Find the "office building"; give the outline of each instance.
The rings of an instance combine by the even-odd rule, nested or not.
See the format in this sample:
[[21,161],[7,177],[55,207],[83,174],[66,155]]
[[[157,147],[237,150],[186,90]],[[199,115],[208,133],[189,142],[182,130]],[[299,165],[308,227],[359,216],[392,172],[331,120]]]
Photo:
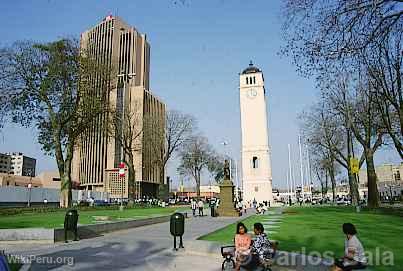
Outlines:
[[[119,17],[107,16],[97,25],[81,34],[81,47],[89,54],[101,62],[114,68],[115,73],[110,78],[110,93],[107,99],[110,107],[115,108],[117,113],[125,114],[124,108],[131,108],[131,112],[137,112],[139,119],[136,127],[140,130],[147,124],[148,116],[161,120],[165,118],[165,105],[149,90],[150,48],[145,35],[140,33],[137,29],[127,24]],[[73,181],[78,181],[83,189],[104,192],[109,192],[112,198],[129,197],[140,197],[144,195],[156,196],[159,184],[163,183],[160,177],[158,168],[153,159],[155,148],[150,148],[151,143],[150,136],[164,129],[164,121],[154,127],[155,131],[144,131],[136,140],[136,151],[133,151],[135,170],[135,178],[134,191],[129,191],[127,173],[125,178],[119,177],[117,170],[123,158],[123,149],[119,141],[105,133],[105,129],[111,117],[109,112],[96,120],[94,125],[88,129],[75,150],[72,173]],[[161,143],[160,149],[164,152],[164,145]],[[96,89],[100,82],[94,82]]]

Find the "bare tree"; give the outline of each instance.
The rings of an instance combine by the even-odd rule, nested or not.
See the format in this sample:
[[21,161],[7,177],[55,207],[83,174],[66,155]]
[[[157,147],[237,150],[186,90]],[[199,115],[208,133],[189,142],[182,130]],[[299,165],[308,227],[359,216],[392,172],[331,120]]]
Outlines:
[[319,182],[321,186],[321,190],[322,198],[325,198],[327,194],[328,190],[328,173],[326,169],[326,168],[323,167],[323,164],[321,160],[320,159],[318,160],[315,159],[312,168],[315,174],[315,176]]
[[[354,79],[345,75],[341,75],[338,81],[334,83],[330,83],[328,87],[324,92],[329,104],[333,106],[334,110],[342,115],[346,121],[348,127],[351,131],[359,144],[362,146],[367,168],[368,184],[368,206],[374,208],[379,206],[379,196],[377,186],[377,178],[373,158],[375,153],[382,145],[386,130],[376,109],[375,102],[375,93],[365,76],[360,76]],[[358,83],[353,82],[358,79]]]
[[107,135],[115,140],[118,144],[123,152],[119,158],[128,168],[128,184],[129,198],[132,199],[135,197],[135,183],[136,179],[135,174],[135,155],[142,150],[141,137],[143,133],[141,106],[140,102],[134,102],[130,104],[127,104],[121,108],[112,108],[110,111],[108,125],[106,128]]
[[203,171],[208,169],[209,164],[211,163],[211,159],[215,157],[214,152],[206,137],[200,136],[192,136],[183,146],[180,153],[180,164],[178,168],[179,173],[184,176],[190,176],[194,179],[196,186],[197,197],[200,198],[200,193],[201,175]]
[[[61,180],[61,188],[60,207],[72,206],[72,189],[71,170],[74,148],[87,127],[93,124],[96,119],[107,110],[105,106],[110,84],[108,82],[112,70],[90,57],[79,47],[79,43],[75,40],[63,39],[49,43],[17,42],[9,48],[3,48],[0,66],[0,102],[6,104],[7,114],[11,121],[18,123],[26,127],[34,125],[39,131],[38,140],[45,152],[55,156]],[[93,82],[95,75],[101,87],[95,88]]]
[[344,61],[362,52],[374,43],[387,39],[396,31],[401,31],[401,27],[403,11],[401,0],[357,0],[353,1],[337,0],[324,1],[320,0],[286,0],[283,6],[283,16],[285,20],[283,25],[284,37],[287,43],[283,49],[283,53],[292,55],[294,64],[302,71],[309,73],[315,70],[324,69],[336,62]]
[[374,97],[375,105],[388,134],[400,156],[403,160],[403,104],[402,83],[403,69],[402,71],[403,52],[401,44],[403,35],[403,23],[401,23],[398,31],[387,39],[376,42],[367,50],[362,52],[360,59],[363,67],[368,72],[368,79],[371,86],[375,93]]
[[[163,182],[165,179],[166,166],[170,160],[175,154],[190,138],[195,128],[196,122],[194,117],[176,110],[169,110],[163,117],[163,119],[157,118],[150,116],[147,122],[146,129],[153,130],[153,134],[150,138],[152,145],[154,155],[153,158],[155,164],[159,167],[160,177]],[[165,129],[155,129],[155,127],[161,127],[161,122],[163,122]],[[160,146],[164,146],[165,149],[162,152]]]
[[[325,100],[320,102],[311,107],[308,111],[301,114],[300,116],[302,131],[307,142],[315,152],[321,154],[318,162],[323,166],[325,160],[329,160],[331,164],[333,159],[346,169],[349,177],[349,181],[350,193],[353,205],[357,204],[359,200],[358,185],[356,175],[352,173],[350,164],[351,152],[351,132],[347,129],[344,121],[337,112],[332,111],[332,108],[327,105]],[[323,153],[327,153],[327,159],[323,158]],[[364,156],[362,156],[361,165],[364,160]],[[330,174],[330,176],[334,176],[334,174]]]

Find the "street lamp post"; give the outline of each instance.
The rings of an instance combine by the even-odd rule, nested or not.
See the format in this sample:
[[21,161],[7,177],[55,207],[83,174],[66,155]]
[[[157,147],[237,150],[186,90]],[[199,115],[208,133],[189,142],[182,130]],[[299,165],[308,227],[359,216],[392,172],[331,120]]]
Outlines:
[[[120,161],[121,159],[121,164],[123,164],[125,159],[124,158],[124,139],[125,119],[125,105],[126,85],[126,81],[136,75],[136,73],[128,73],[125,71],[122,73],[117,75],[118,79],[122,77],[123,85],[121,103],[121,136],[121,154]],[[122,181],[122,190],[121,201],[121,205],[120,209],[123,209],[123,189],[125,181],[125,179],[123,176]],[[125,29],[121,27],[121,33],[123,33]]]
[[29,174],[30,178],[30,181],[28,185],[28,198],[27,207],[30,207],[31,205],[31,198],[32,182],[32,170],[30,169],[28,169]]

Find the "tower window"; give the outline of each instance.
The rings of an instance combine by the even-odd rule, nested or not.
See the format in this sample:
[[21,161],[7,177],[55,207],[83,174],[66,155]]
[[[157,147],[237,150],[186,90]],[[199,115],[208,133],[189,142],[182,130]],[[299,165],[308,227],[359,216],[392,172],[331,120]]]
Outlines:
[[253,80],[253,84],[256,84],[256,79],[254,75]]
[[248,80],[249,81],[247,76],[246,79],[246,84],[248,84]]
[[259,166],[259,161],[258,157],[254,156],[252,159],[252,167],[253,169],[257,169]]

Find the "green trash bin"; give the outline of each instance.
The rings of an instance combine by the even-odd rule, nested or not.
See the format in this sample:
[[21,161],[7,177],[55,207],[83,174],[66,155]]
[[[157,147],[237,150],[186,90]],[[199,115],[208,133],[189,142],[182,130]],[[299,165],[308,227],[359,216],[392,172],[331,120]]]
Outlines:
[[67,237],[68,231],[72,231],[74,234],[74,241],[78,241],[78,211],[74,209],[71,209],[66,212],[64,223],[64,229],[65,241],[67,244]]
[[176,245],[176,237],[179,237],[180,239],[179,249],[180,248],[184,248],[183,243],[183,239],[182,237],[184,233],[185,221],[185,216],[181,213],[173,213],[175,214],[171,215],[170,222],[170,232],[171,234],[174,238],[174,250],[177,250]]

